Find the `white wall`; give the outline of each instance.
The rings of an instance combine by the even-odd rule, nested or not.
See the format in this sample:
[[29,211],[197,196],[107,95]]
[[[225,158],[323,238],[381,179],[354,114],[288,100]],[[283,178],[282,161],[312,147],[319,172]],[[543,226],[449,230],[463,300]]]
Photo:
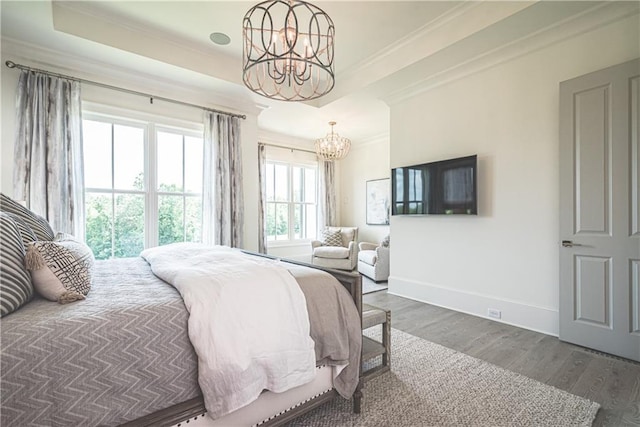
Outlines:
[[[30,66],[40,52],[21,49],[20,56],[6,50],[3,42],[1,81],[1,105],[2,143],[0,152],[1,180],[1,191],[12,196],[13,153],[15,124],[15,100],[17,83],[20,72],[4,67],[5,60],[10,60]],[[244,112],[248,118],[241,121],[241,128],[243,167],[243,187],[245,203],[244,248],[257,251],[258,191],[257,164],[257,150],[258,132],[256,111]],[[83,101],[124,109],[128,109],[162,116],[179,121],[202,122],[203,113],[201,109],[188,107],[157,101],[152,104],[146,98],[84,84],[82,90]],[[156,87],[163,96],[223,110],[228,109],[223,105],[213,104],[193,95],[190,88],[175,87],[171,93],[166,91],[172,87],[165,81],[156,81],[147,78],[144,85],[134,83],[139,77],[132,73],[131,80],[115,81],[108,68],[104,68],[103,75],[96,74],[95,69],[89,71],[79,68],[72,74],[49,59],[49,63],[35,63],[36,67],[99,81],[106,81],[110,84],[157,95]],[[64,56],[61,55],[60,64],[64,64]],[[121,70],[117,78],[122,78],[123,74]],[[85,77],[88,72],[91,77]]]
[[385,136],[371,141],[355,144],[346,158],[341,160],[340,177],[341,197],[338,201],[341,206],[341,219],[340,224],[346,226],[359,226],[359,241],[380,242],[389,232],[389,226],[383,225],[366,225],[366,181],[390,177],[389,154],[389,137]]
[[558,172],[559,82],[640,56],[638,30],[640,23],[636,15],[523,56],[391,105],[391,168],[478,153],[479,162],[479,215],[471,217],[410,217],[396,216],[391,218],[392,238],[390,292],[485,317],[489,308],[502,310],[502,321],[555,335],[558,331],[559,183]]

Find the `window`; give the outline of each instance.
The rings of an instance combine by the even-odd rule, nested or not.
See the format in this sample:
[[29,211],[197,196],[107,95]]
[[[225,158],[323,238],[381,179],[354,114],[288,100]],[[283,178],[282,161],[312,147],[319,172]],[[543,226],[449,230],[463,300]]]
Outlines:
[[266,222],[265,227],[268,241],[288,241],[315,238],[317,223],[316,180],[317,170],[316,165],[290,163],[268,160],[266,164],[266,201],[265,212]]
[[158,245],[184,241],[197,242],[201,240],[202,208],[202,183],[203,171],[202,167],[203,139],[178,133],[165,131],[157,131],[157,171],[158,219]]
[[202,132],[186,129],[173,128],[152,122],[143,122],[84,113],[83,128],[83,140],[85,183],[86,240],[97,259],[137,256],[146,247],[182,241],[201,241],[202,175]]

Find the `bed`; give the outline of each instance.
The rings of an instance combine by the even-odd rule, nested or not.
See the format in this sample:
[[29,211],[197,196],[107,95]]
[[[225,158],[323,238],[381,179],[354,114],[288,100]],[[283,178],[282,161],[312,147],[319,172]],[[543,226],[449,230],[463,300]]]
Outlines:
[[[174,287],[156,277],[145,260],[138,257],[96,262],[91,290],[85,300],[62,305],[36,297],[16,311],[2,318],[1,325],[2,358],[1,362],[2,376],[0,384],[1,425],[131,425],[174,425],[186,420],[200,419],[206,411],[198,381],[198,359],[187,333],[188,313],[181,297]],[[249,414],[250,424],[270,425],[283,423],[337,395],[332,379],[337,368],[328,354],[320,354],[324,335],[332,335],[322,317],[329,319],[341,317],[348,323],[340,333],[348,337],[351,350],[349,365],[359,373],[361,336],[361,284],[359,275],[312,268],[302,263],[282,262],[295,278],[306,298],[311,326],[311,335],[316,345],[317,369],[326,372],[318,377],[329,378],[329,384],[297,391],[285,403],[272,404],[273,393],[264,392],[258,400],[264,402],[256,415]],[[359,411],[361,393],[359,382],[354,393],[354,410]],[[335,304],[327,304],[329,294],[334,295]],[[271,406],[278,409],[265,416]],[[246,252],[245,256],[260,256]]]

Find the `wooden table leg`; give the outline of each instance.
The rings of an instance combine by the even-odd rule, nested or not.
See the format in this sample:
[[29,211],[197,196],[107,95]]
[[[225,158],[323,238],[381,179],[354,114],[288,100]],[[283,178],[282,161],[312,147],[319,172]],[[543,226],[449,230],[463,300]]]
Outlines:
[[353,396],[354,396],[353,409],[354,413],[359,414],[361,413],[361,402],[363,394],[362,391],[362,381],[359,381]]

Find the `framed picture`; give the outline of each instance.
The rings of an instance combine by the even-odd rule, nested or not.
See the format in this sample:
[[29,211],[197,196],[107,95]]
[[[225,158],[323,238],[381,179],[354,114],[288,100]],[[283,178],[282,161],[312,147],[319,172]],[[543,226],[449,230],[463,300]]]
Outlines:
[[371,180],[366,182],[366,223],[369,225],[389,225],[390,199],[390,178],[385,178],[383,179]]

